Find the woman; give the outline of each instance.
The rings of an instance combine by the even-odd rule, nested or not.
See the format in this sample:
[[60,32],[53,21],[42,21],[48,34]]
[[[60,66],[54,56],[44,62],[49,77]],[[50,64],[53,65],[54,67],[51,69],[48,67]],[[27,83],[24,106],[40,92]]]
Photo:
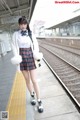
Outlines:
[[[23,17],[19,18],[18,22],[19,26],[19,30],[15,32],[14,33],[12,38],[13,42],[12,41],[13,45],[12,43],[13,52],[15,55],[18,51],[19,53],[22,57],[22,62],[20,64],[20,69],[26,81],[26,84],[29,91],[32,99],[31,98],[31,103],[32,105],[36,105],[36,101],[35,96],[36,94],[37,100],[37,104],[38,112],[41,112],[39,113],[43,112],[43,108],[41,99],[40,98],[40,93],[39,86],[37,81],[36,68],[35,61],[33,55],[33,43],[34,45],[34,49],[35,51],[39,51],[39,48],[38,43],[34,35],[32,34],[31,36],[31,31],[28,23],[25,16],[21,16]],[[30,79],[31,78],[32,83],[31,85]],[[32,86],[33,83],[33,88]],[[34,91],[33,89],[34,86]]]

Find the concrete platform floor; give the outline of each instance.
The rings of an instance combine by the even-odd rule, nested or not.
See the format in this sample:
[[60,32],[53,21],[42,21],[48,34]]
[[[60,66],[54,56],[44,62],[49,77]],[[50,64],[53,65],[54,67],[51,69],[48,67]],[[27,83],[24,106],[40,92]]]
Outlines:
[[42,65],[39,69],[38,67],[38,82],[40,87],[42,102],[43,100],[44,112],[42,113],[38,113],[37,110],[37,106],[34,107],[30,105],[30,95],[27,91],[27,120],[46,120],[44,119],[49,120],[80,120],[80,112],[79,114],[75,106],[68,96],[64,90],[61,86],[57,79],[55,77],[44,62],[45,61],[42,61]]

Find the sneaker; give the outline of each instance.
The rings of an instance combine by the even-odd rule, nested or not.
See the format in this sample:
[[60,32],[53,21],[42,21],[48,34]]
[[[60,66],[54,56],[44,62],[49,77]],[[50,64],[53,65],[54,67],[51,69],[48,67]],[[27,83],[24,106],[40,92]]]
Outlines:
[[33,94],[31,96],[31,105],[36,105],[35,93],[33,91]]
[[38,101],[38,106],[37,106],[39,114],[40,113],[44,112],[43,111],[42,101],[40,101],[42,100]]

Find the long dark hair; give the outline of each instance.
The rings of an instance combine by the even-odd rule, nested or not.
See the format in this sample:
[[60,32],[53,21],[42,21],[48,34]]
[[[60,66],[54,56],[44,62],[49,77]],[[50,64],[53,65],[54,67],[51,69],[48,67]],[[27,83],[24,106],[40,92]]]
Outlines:
[[26,28],[30,34],[30,32],[31,32],[28,21],[27,20],[25,16],[23,16],[19,18],[18,22],[19,26],[21,24],[27,24],[27,28]]

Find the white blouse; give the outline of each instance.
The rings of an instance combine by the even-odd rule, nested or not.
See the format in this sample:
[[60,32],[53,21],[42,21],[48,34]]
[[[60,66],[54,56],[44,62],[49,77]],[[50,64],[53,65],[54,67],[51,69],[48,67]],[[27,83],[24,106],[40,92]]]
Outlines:
[[33,51],[33,45],[34,43],[34,51],[38,51],[37,52],[39,51],[39,47],[38,42],[34,34],[32,32],[32,36],[33,44],[32,43],[32,42],[29,36],[22,36],[20,31],[17,31],[13,33],[12,38],[12,44],[11,42],[13,53],[14,55],[19,54],[19,48],[24,47],[30,47],[30,45]]
[[22,33],[18,34],[18,44],[19,48],[30,48],[31,46],[31,42],[32,42],[29,36],[25,35],[26,36],[22,36],[21,34]]

